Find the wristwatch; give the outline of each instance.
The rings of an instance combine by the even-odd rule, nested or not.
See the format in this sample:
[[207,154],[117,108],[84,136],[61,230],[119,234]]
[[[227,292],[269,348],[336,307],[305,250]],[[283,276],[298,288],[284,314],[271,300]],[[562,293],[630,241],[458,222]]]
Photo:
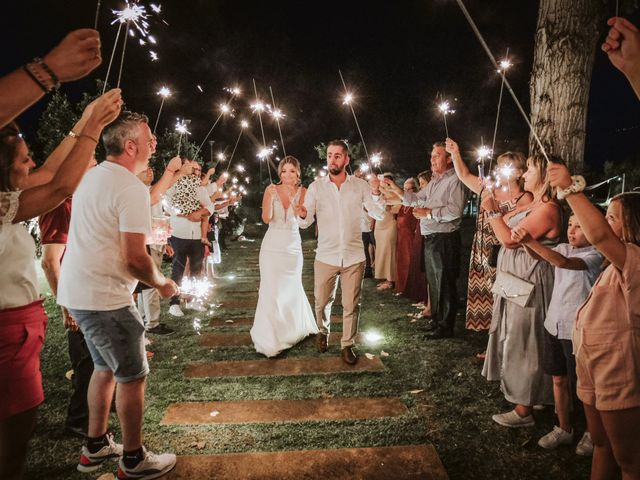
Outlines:
[[571,176],[572,184],[568,187],[564,189],[559,189],[556,195],[559,200],[563,200],[567,196],[574,193],[578,193],[583,191],[586,186],[586,182],[583,176],[578,175],[574,176]]

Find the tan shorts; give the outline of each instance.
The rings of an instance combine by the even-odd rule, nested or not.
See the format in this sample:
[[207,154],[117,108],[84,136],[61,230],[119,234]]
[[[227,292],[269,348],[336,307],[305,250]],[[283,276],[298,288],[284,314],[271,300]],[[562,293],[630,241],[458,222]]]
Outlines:
[[624,332],[582,331],[582,342],[576,354],[577,388],[577,394],[582,402],[603,411],[628,409],[640,406],[640,332],[632,329]]

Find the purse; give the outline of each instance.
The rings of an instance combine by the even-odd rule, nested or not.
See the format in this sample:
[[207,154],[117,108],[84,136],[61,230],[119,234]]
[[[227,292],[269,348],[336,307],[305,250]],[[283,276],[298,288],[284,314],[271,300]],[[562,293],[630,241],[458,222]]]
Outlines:
[[525,309],[531,298],[535,284],[520,278],[512,274],[499,270],[496,273],[496,279],[492,287],[491,292],[505,299],[518,305]]

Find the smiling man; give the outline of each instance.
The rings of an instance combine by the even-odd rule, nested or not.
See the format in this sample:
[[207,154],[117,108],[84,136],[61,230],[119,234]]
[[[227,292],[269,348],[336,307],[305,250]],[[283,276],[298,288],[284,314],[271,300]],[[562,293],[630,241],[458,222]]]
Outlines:
[[432,320],[428,327],[431,331],[429,338],[437,339],[453,336],[454,325],[457,312],[457,295],[456,282],[460,268],[461,240],[459,231],[465,203],[464,187],[455,174],[450,154],[446,151],[444,142],[438,142],[433,145],[431,153],[431,164],[432,178],[425,188],[416,193],[412,192],[405,192],[403,204],[414,206],[414,216],[420,220],[421,233],[424,239],[424,261],[432,312]]
[[331,310],[339,276],[342,290],[343,320],[343,333],[341,341],[342,360],[346,363],[352,365],[356,363],[357,357],[353,349],[355,338],[358,328],[361,289],[365,263],[365,259],[361,231],[361,220],[363,205],[372,217],[380,221],[383,216],[384,203],[379,195],[379,182],[374,175],[369,182],[347,174],[345,169],[350,160],[346,143],[340,140],[329,141],[327,152],[327,167],[330,174],[311,183],[305,196],[304,205],[299,206],[296,211],[301,228],[309,227],[316,218],[318,229],[318,241],[314,266],[314,288],[316,320],[320,331],[316,337],[316,347],[321,353],[327,351],[330,328]]

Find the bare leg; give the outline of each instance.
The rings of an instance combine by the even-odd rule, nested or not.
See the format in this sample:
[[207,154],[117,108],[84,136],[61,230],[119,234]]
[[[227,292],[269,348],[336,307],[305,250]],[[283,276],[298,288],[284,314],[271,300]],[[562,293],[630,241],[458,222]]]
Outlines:
[[28,444],[36,424],[37,414],[37,407],[31,409],[8,418],[0,422],[0,478],[4,480],[18,480],[22,478],[26,455],[28,450]]
[[553,376],[553,389],[555,405],[560,428],[569,433],[573,430],[570,423],[570,401],[569,382],[567,376]]
[[144,405],[145,377],[126,383],[119,383],[116,395],[116,407],[121,426],[124,451],[130,452],[139,449],[142,445],[142,424]]
[[588,429],[591,435],[594,446],[592,461],[591,480],[607,480],[617,478],[619,470],[614,457],[609,440],[600,416],[600,412],[590,405],[584,404],[585,414],[587,419]]
[[610,443],[613,454],[617,464],[622,471],[622,476],[623,480],[640,480],[640,444],[638,434],[640,431],[640,407],[611,411],[600,411],[600,417]]
[[99,437],[107,432],[109,415],[115,387],[115,380],[111,371],[100,371],[94,370],[89,384],[88,395],[89,418],[88,437]]

